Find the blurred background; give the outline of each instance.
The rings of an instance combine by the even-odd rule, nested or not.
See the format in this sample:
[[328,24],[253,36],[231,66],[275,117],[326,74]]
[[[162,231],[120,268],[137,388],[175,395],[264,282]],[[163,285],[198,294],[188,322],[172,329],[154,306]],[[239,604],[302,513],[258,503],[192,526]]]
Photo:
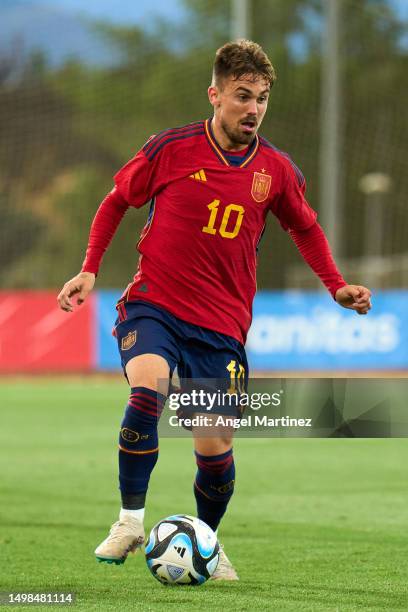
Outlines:
[[243,36],[258,41],[267,52],[279,75],[261,133],[278,147],[288,152],[306,175],[308,198],[329,238],[340,269],[348,282],[367,285],[374,290],[374,310],[365,318],[337,307],[301,259],[294,245],[272,216],[261,244],[254,321],[248,341],[249,360],[254,370],[380,372],[402,375],[408,368],[408,169],[406,153],[408,130],[408,4],[407,0],[152,0],[148,2],[95,0],[0,0],[0,372],[86,372],[118,369],[116,347],[110,333],[115,318],[114,303],[134,273],[137,261],[136,242],[147,217],[147,209],[130,210],[104,260],[94,296],[70,317],[56,309],[55,297],[62,285],[79,271],[85,252],[90,223],[99,204],[112,185],[112,176],[152,134],[161,130],[211,116],[207,93],[215,50],[228,40]]

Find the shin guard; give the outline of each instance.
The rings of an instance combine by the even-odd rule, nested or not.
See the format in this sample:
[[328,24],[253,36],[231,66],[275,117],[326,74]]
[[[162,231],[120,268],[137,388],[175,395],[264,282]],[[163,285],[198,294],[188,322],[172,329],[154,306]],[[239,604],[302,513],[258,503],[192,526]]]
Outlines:
[[214,456],[205,456],[201,455],[196,452],[196,460],[198,468],[194,485],[194,490],[197,506],[198,517],[206,523],[214,530],[216,530],[222,517],[225,512],[230,499],[233,495],[235,479],[235,469],[232,448],[225,453]]
[[144,507],[144,502],[151,473],[157,461],[158,455],[158,438],[157,427],[166,397],[160,393],[144,387],[133,387],[121,426],[119,441],[119,476],[120,488],[122,496],[123,508],[136,509],[128,506]]

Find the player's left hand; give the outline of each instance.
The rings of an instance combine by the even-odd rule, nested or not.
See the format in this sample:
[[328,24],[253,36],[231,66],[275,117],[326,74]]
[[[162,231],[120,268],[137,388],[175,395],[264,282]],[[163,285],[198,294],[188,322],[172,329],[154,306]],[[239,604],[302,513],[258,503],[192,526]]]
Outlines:
[[359,315],[366,315],[371,308],[371,299],[370,301],[371,294],[370,290],[363,286],[351,285],[347,285],[337,290],[335,297],[336,302],[342,306],[356,311]]

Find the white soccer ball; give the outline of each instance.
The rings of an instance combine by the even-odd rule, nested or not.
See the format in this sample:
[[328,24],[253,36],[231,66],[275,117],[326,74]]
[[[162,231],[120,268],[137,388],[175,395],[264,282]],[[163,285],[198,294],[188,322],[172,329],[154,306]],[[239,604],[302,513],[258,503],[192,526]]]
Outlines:
[[195,517],[181,514],[170,516],[162,520],[154,526],[150,534],[145,550],[147,564],[153,576],[163,584],[196,586],[204,583],[214,572],[218,564],[220,547],[215,533],[207,524]]

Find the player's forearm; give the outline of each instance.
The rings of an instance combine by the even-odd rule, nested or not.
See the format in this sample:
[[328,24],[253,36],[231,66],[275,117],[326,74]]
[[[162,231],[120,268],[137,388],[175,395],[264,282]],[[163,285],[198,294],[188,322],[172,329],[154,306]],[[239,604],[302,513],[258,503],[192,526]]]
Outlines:
[[115,187],[105,198],[99,207],[91,226],[86,256],[82,266],[82,272],[90,272],[97,274],[104,254],[112,239],[125,213],[129,206]]
[[302,231],[290,230],[289,232],[299,251],[304,259],[330,292],[334,299],[337,290],[347,284],[338,270],[331,253],[330,247],[325,235],[320,225],[316,223],[308,229]]

